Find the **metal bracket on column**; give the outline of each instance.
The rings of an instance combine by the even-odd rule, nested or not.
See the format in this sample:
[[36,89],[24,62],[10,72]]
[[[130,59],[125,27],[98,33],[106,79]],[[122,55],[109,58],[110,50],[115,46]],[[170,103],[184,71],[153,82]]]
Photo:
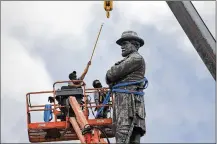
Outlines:
[[216,41],[205,24],[195,8],[191,2],[192,1],[166,1],[171,10],[175,16],[179,23],[190,40],[192,44],[201,58],[213,77],[216,81]]

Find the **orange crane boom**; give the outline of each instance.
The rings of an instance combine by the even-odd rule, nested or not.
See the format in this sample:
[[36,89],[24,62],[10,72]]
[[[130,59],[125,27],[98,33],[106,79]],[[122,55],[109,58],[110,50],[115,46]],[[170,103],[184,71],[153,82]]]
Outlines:
[[[31,142],[46,142],[61,141],[78,140],[82,143],[107,143],[103,138],[107,138],[108,144],[109,142],[108,138],[114,137],[113,131],[104,131],[99,127],[108,126],[112,126],[112,119],[111,117],[99,119],[95,118],[93,119],[89,118],[88,109],[95,107],[100,107],[107,106],[112,107],[112,104],[106,105],[95,105],[95,102],[88,102],[87,100],[88,94],[94,93],[97,89],[91,88],[89,89],[85,88],[85,82],[78,80],[71,81],[72,82],[81,81],[82,83],[81,88],[59,89],[56,90],[55,85],[58,84],[71,82],[69,81],[60,81],[53,83],[53,91],[47,91],[31,92],[26,94],[26,100],[27,120],[27,124],[29,140]],[[31,105],[30,96],[38,96],[41,94],[52,94],[56,98],[61,95],[63,97],[67,97],[69,105],[60,105],[55,102],[54,104],[50,104],[51,107],[47,110],[46,105]],[[32,122],[31,115],[32,111],[37,112],[44,111],[44,115],[45,117],[45,112],[50,111],[55,118],[48,121],[40,122]],[[66,115],[66,117],[60,121],[58,114],[62,112],[56,110],[59,108],[66,108],[70,109],[74,112],[74,116]],[[85,100],[83,104],[80,103],[80,94],[83,94],[83,97]],[[108,88],[102,88],[102,90],[108,90]],[[91,107],[87,105],[91,103]]]

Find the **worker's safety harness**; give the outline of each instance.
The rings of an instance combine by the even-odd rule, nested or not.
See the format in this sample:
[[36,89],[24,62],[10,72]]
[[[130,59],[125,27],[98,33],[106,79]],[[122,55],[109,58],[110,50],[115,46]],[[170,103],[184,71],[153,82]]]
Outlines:
[[[143,89],[142,90],[147,88],[148,86],[148,81],[145,76],[142,80],[134,82],[130,82],[120,83],[113,86],[110,91],[109,90],[103,102],[103,105],[109,104],[107,103],[109,102],[111,93],[115,92],[119,93],[123,93],[132,94],[142,96],[144,95],[144,92],[142,91],[137,90],[133,91],[125,89],[120,89],[120,87],[134,85],[136,85],[144,83],[143,87],[139,89]],[[124,143],[129,143],[129,140],[131,135],[133,131],[135,119],[136,117],[135,110],[135,106],[134,97],[131,95],[132,96],[133,108],[133,120],[129,131],[128,136],[125,141]],[[100,108],[96,115],[97,118],[98,116],[103,110],[105,106],[104,106]]]

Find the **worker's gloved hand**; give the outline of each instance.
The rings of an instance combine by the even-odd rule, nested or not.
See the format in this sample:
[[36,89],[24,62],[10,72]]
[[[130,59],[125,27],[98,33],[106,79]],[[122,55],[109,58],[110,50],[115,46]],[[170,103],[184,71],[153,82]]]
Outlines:
[[88,65],[91,65],[91,61],[90,62],[89,60]]

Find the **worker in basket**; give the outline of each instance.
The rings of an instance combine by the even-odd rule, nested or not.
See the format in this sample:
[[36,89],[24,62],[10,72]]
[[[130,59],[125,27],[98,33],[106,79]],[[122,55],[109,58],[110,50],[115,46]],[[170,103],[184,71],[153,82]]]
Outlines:
[[[90,64],[91,66],[91,61],[89,61],[84,71],[80,77],[78,78],[77,79],[77,75],[76,71],[73,71],[73,72],[69,74],[69,79],[72,80],[83,80],[85,77],[88,71]],[[81,87],[77,85],[81,85],[81,82],[69,82],[68,85],[70,87]]]
[[[94,97],[96,105],[97,106],[103,104],[103,102],[106,96],[106,91],[102,90],[99,90],[99,89],[94,92]],[[109,107],[106,106],[101,112],[98,116],[97,118],[107,118],[107,115],[109,111]],[[94,80],[92,85],[93,85],[94,88],[102,88],[102,85],[100,81],[98,80]],[[99,107],[97,108],[96,106],[95,111],[97,111],[101,108]]]
[[[64,111],[62,108],[58,108],[61,110],[57,110],[55,109],[54,108],[53,113],[58,116],[56,117],[62,121],[64,121],[65,120]],[[54,97],[50,96],[48,98],[48,103],[49,101],[52,105],[53,104],[55,100]],[[59,98],[58,100],[59,97],[56,98],[56,99],[58,102],[58,104],[61,104]]]
[[[91,66],[91,61],[89,61],[84,71],[80,77],[78,79],[77,77],[77,73],[78,72],[74,71],[73,72],[69,74],[69,79],[71,80],[68,84],[68,88],[81,88],[82,82],[71,82],[74,80],[83,80],[85,77],[88,71],[90,64]],[[81,104],[85,104],[84,103],[82,100],[83,95],[81,95],[79,99],[77,97],[77,101]],[[63,102],[65,102],[60,105],[69,105],[68,99],[64,99]],[[64,111],[67,111],[66,108],[61,109]],[[71,112],[69,113],[73,113],[71,108],[70,110]],[[83,106],[82,109],[84,109]]]
[[[82,77],[77,78],[77,76],[76,71],[73,71],[73,72],[69,74],[69,79],[72,80],[82,80],[84,79],[86,74],[87,74],[90,64],[91,66],[91,61],[89,61],[82,75],[80,76]],[[62,122],[63,121],[65,120],[66,116],[68,113],[68,111],[70,116],[74,116],[74,113],[70,107],[69,111],[68,108],[64,107],[62,107],[60,108],[61,112],[61,116],[58,117],[60,118]],[[59,96],[55,96],[57,97],[55,98],[60,106],[69,106],[69,104],[68,97]],[[72,82],[72,81],[68,83],[68,86],[63,86],[62,85],[61,90],[65,89],[80,88],[81,88],[81,84],[83,83],[79,82]],[[83,95],[81,95],[79,99],[77,99],[80,104],[83,104],[84,102],[82,100]],[[53,97],[50,97],[49,96],[48,101],[52,102],[54,101]],[[83,107],[82,108],[83,110]]]
[[[89,61],[84,71],[80,77],[78,79],[77,77],[77,73],[78,72],[74,71],[73,72],[69,74],[69,79],[72,80],[68,83],[68,87],[71,88],[81,88],[82,82],[71,82],[74,80],[83,80],[85,77],[89,69],[90,64],[91,66],[91,61]],[[84,104],[84,101],[80,100],[79,99],[80,104]],[[84,108],[85,107],[82,107],[82,111]],[[89,111],[88,114],[89,116]]]

